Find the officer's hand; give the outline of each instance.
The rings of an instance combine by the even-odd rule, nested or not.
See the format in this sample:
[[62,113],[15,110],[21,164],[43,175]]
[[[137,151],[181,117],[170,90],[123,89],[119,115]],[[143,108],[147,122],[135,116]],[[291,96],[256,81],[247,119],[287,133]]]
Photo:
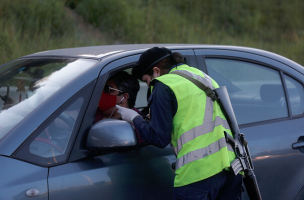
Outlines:
[[137,116],[139,116],[139,114],[135,111],[131,109],[125,108],[118,105],[116,105],[116,107],[118,110],[117,112],[121,115],[122,119],[130,123],[133,123],[133,119]]

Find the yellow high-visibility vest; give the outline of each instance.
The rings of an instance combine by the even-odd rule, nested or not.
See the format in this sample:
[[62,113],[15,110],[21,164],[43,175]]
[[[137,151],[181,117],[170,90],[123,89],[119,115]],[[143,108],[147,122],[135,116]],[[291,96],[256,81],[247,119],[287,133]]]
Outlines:
[[[217,102],[213,102],[210,97],[207,97],[204,91],[200,89],[190,81],[178,75],[171,73],[155,78],[168,86],[174,93],[176,97],[178,105],[177,111],[173,119],[173,130],[171,134],[171,145],[177,157],[175,175],[174,187],[178,187],[186,185],[206,179],[220,172],[224,169],[229,167],[231,162],[235,159],[235,154],[231,146],[227,145],[224,134],[224,130],[232,136],[228,123]],[[181,65],[172,69],[171,72],[177,70],[193,77],[212,89],[219,88],[218,84],[212,79],[201,71],[195,68],[185,65]]]

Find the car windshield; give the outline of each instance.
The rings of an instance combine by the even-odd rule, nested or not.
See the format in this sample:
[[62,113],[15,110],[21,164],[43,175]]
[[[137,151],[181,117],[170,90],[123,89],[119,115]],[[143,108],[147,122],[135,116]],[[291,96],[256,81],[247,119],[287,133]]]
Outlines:
[[0,68],[0,140],[23,119],[50,96],[77,76],[96,64],[97,61],[82,59],[67,59],[42,58],[38,59],[24,59],[11,62],[5,65]]

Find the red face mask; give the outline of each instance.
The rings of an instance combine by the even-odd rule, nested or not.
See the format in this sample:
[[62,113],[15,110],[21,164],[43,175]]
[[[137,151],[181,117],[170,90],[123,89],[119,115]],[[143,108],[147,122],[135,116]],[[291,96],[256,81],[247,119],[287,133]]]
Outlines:
[[115,95],[111,95],[107,93],[106,94],[103,90],[102,95],[99,102],[99,107],[101,111],[105,111],[115,106],[116,104],[116,97]]

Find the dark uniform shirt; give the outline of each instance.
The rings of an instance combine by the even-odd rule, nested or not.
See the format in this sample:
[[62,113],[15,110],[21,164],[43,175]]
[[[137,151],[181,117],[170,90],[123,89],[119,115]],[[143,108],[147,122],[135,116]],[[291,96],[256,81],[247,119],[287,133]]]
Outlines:
[[150,108],[150,122],[145,121],[141,116],[136,116],[133,120],[134,125],[138,131],[141,138],[146,142],[158,147],[163,148],[167,146],[171,141],[171,135],[173,124],[173,118],[177,111],[177,101],[174,93],[168,86],[157,80],[154,80],[150,82],[154,87],[151,95],[148,101],[148,105]]

